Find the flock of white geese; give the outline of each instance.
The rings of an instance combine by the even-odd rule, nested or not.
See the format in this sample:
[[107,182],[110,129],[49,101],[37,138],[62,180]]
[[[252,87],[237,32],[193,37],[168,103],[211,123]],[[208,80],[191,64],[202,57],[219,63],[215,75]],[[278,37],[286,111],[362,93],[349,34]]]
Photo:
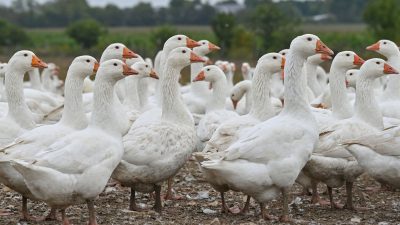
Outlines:
[[[289,222],[288,193],[295,182],[301,184],[306,192],[311,190],[313,203],[329,204],[318,197],[317,184],[322,183],[327,186],[331,207],[355,209],[352,202],[352,185],[362,173],[366,173],[384,185],[400,189],[400,75],[400,52],[396,44],[388,40],[382,40],[366,48],[387,57],[387,61],[376,57],[365,61],[353,51],[341,51],[332,59],[333,52],[316,35],[306,34],[293,38],[289,49],[263,55],[252,69],[247,62],[242,65],[243,80],[234,86],[233,79],[235,64],[225,61],[216,61],[213,66],[205,55],[220,48],[207,40],[195,41],[184,35],[176,35],[169,38],[155,58],[154,70],[151,59],[144,59],[120,43],[113,43],[105,49],[99,62],[93,57],[86,55],[76,57],[69,66],[65,83],[57,78],[58,67],[51,63],[47,64],[30,51],[24,50],[16,52],[7,63],[0,64],[0,147],[0,182],[22,195],[22,220],[36,219],[28,214],[27,199],[44,202],[52,209],[45,219],[56,219],[57,210],[61,211],[63,225],[70,224],[64,211],[71,205],[86,203],[89,211],[89,225],[97,225],[94,200],[112,181],[131,188],[130,210],[140,210],[135,201],[135,192],[150,193],[155,191],[155,211],[162,213],[161,184],[168,180],[167,198],[173,198],[172,179],[191,157],[197,161],[207,182],[221,194],[222,210],[227,213],[233,212],[224,202],[224,192],[232,190],[249,196],[241,212],[247,211],[250,198],[254,198],[260,205],[263,219],[271,219],[264,205],[282,194],[283,210],[280,221]],[[346,185],[347,199],[344,207],[333,201],[331,189]],[[191,83],[185,86],[180,84],[181,70],[190,65]],[[322,62],[332,60],[329,75],[318,65]],[[88,77],[96,73],[94,82]],[[24,82],[26,72],[30,79]]]

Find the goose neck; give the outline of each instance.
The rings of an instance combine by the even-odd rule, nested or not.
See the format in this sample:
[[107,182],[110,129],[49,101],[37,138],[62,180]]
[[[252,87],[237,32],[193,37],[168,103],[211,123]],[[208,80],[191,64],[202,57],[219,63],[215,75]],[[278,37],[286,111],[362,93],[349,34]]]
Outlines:
[[[212,94],[209,99],[207,106],[207,112],[210,112],[216,110],[223,110],[225,107],[226,98],[227,94],[227,83],[225,79],[226,78],[222,78],[212,82],[212,85],[213,89]],[[202,83],[207,83],[205,82],[204,82]]]
[[33,128],[35,125],[32,114],[25,101],[23,90],[23,79],[25,71],[21,71],[17,68],[10,64],[7,70],[5,77],[5,86],[8,104],[8,112],[7,116],[13,118],[20,126],[24,128],[29,129]]
[[64,104],[64,109],[60,123],[66,124],[76,129],[82,129],[86,127],[88,123],[86,115],[84,111],[83,104],[82,96],[84,79],[83,77],[76,75],[75,71],[70,69],[67,74],[65,84],[65,88],[64,95],[65,93]]
[[272,105],[271,101],[270,96],[271,81],[272,73],[266,71],[257,66],[255,70],[254,76],[252,82],[252,106],[250,112],[251,115],[263,121],[270,118],[275,115]]
[[125,91],[125,96],[124,100],[123,105],[127,106],[129,110],[139,110],[140,108],[140,101],[138,93],[138,90],[139,82],[141,78],[137,76],[129,76],[131,77],[127,77],[124,79]]
[[42,89],[41,87],[41,83],[39,69],[36,68],[30,71],[28,71],[31,87],[32,88],[37,90],[41,90]]
[[343,119],[350,118],[353,113],[353,109],[348,98],[347,93],[345,79],[345,75],[346,69],[338,66],[333,62],[331,69],[329,81],[329,85],[331,93],[332,111],[334,116],[339,119]]
[[116,112],[115,101],[116,94],[114,92],[114,86],[116,81],[105,78],[97,77],[95,83],[93,101],[93,111],[89,125],[91,127],[97,128],[106,132],[114,136],[121,136],[121,129],[117,120],[118,115]]
[[318,65],[314,63],[306,62],[306,66],[307,82],[308,85],[313,92],[315,96],[319,96],[322,92],[321,86],[320,85],[317,79],[317,71]]
[[193,63],[190,65],[191,71],[191,82],[190,86],[192,93],[198,94],[201,95],[209,92],[207,82],[192,82],[195,78],[200,72],[204,65],[203,63]]
[[148,80],[152,78],[143,78],[145,79],[140,79],[139,82],[137,92],[139,97],[140,105],[141,109],[144,109],[148,104],[149,95],[149,91],[148,82],[151,82]]
[[383,121],[381,111],[379,110],[379,106],[374,96],[373,85],[374,81],[375,80],[363,77],[361,73],[356,84],[356,94],[355,109],[355,113],[354,117],[360,119],[374,127],[379,129],[383,129]]
[[172,121],[174,122],[192,126],[193,124],[193,118],[184,104],[181,97],[180,92],[179,82],[180,72],[182,68],[178,68],[177,66],[171,65],[167,63],[164,69],[164,76],[160,77],[160,81],[162,97],[162,119]]
[[[385,99],[385,101],[391,100],[395,100],[399,101],[400,99],[400,76],[389,76],[386,88],[384,91],[383,95],[383,99]],[[394,53],[388,56],[388,63],[396,69],[399,70],[400,68],[400,54],[397,50],[396,53]]]
[[294,51],[290,51],[287,58],[286,65],[284,70],[285,74],[284,81],[284,105],[283,109],[281,113],[284,115],[288,115],[302,120],[306,120],[315,124],[315,120],[310,109],[307,97],[307,80],[306,76],[302,72],[302,68],[304,65],[306,57]]

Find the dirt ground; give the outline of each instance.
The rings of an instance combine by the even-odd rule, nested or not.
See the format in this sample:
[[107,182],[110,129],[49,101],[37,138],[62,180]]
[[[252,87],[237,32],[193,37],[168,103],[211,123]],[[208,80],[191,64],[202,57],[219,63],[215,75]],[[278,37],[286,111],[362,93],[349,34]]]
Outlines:
[[[133,212],[128,210],[130,192],[129,188],[109,187],[99,197],[96,202],[97,220],[99,224],[108,225],[143,224],[193,224],[216,225],[239,224],[243,225],[266,224],[278,224],[278,221],[265,221],[259,218],[259,206],[253,200],[251,203],[250,212],[245,215],[224,214],[220,212],[220,197],[202,178],[200,171],[194,162],[190,160],[175,178],[174,188],[177,193],[183,195],[183,200],[165,201],[162,216],[151,210],[143,212]],[[366,187],[380,187],[378,183],[366,176],[361,176],[356,184],[359,190],[355,192],[355,206],[366,207],[367,209],[357,211],[343,210],[333,210],[328,206],[310,205],[310,196],[299,195],[301,188],[296,184],[292,189],[290,210],[293,218],[305,224],[377,224],[381,225],[400,224],[400,192],[383,191],[375,192],[369,192]],[[21,201],[21,197],[16,193],[3,186],[0,186],[0,208],[6,208],[13,214],[0,217],[0,225],[17,224],[39,224],[43,225],[60,224],[62,222],[19,222],[19,213]],[[68,208],[67,213],[72,224],[86,224],[88,216],[86,205],[79,205]],[[227,192],[226,200],[230,207],[239,206],[244,202],[244,196],[239,193]],[[34,215],[41,216],[48,212],[49,208],[43,203],[30,202],[28,207]],[[270,202],[267,206],[268,212],[278,217],[281,212],[281,198]],[[141,207],[151,207],[154,202],[147,194],[140,194],[136,196]],[[345,199],[345,190],[341,188],[334,192],[335,200],[343,203]],[[321,193],[325,191],[325,187],[320,184],[319,189]],[[322,193],[322,198],[328,199],[326,195]],[[165,186],[162,191],[165,192]]]

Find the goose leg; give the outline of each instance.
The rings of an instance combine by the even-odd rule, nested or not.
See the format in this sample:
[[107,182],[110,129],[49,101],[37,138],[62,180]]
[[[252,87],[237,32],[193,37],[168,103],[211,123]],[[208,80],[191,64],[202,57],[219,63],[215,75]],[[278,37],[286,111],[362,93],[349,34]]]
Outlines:
[[131,191],[130,200],[129,210],[134,211],[143,211],[143,209],[139,208],[136,204],[135,199],[136,201],[135,196],[135,192],[136,194],[134,187],[131,187]]
[[161,195],[161,186],[159,185],[155,185],[155,203],[154,207],[155,211],[161,214],[162,210]]
[[274,216],[271,215],[267,213],[267,209],[266,211],[264,203],[260,203],[261,217],[265,220],[271,220],[275,219]]
[[94,205],[94,200],[87,200],[87,204],[89,213],[89,221],[88,225],[98,225],[96,219],[96,215]]
[[347,198],[346,203],[344,207],[344,208],[348,209],[353,210],[355,209],[353,205],[352,194],[353,182],[347,182],[346,180],[346,192]]
[[224,196],[224,192],[220,192],[221,199],[222,209],[222,213],[228,213],[229,211],[229,209],[227,205],[226,204]]
[[57,220],[57,216],[56,214],[57,212],[55,208],[51,208],[51,209],[48,215],[44,217],[44,219],[42,220],[47,221],[55,221]]
[[247,197],[244,207],[242,208],[240,213],[247,213],[249,210],[250,200],[251,198],[248,194]]
[[291,219],[289,217],[288,198],[289,197],[288,190],[286,188],[282,188],[283,205],[283,212],[281,217],[280,218],[280,222],[291,222]]
[[174,177],[170,177],[172,178],[169,178],[167,184],[168,184],[167,188],[167,192],[164,198],[166,200],[181,200],[182,198],[183,197],[175,194],[174,194],[172,190],[173,180]]
[[66,215],[65,209],[62,209],[61,211],[62,217],[62,221],[63,225],[70,225],[69,221]]
[[331,206],[331,209],[339,209],[343,207],[341,206],[335,202],[334,202],[333,198],[332,187],[327,186],[328,193]]
[[27,204],[28,200],[26,197],[22,196],[22,216],[21,221],[40,221],[40,219],[34,217],[30,215],[29,216],[28,208]]
[[312,194],[311,203],[314,204],[326,205],[330,204],[330,203],[320,198],[318,191],[317,186],[318,183],[314,182],[312,182]]

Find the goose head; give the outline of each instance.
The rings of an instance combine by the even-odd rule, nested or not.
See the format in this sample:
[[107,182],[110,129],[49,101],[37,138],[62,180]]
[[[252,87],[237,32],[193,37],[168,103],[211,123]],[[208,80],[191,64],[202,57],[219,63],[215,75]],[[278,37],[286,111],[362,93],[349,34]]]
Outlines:
[[7,65],[7,63],[0,63],[0,78],[4,78],[5,76]]
[[127,76],[136,75],[140,74],[138,72],[131,68],[124,62],[120,60],[116,59],[111,59],[101,63],[98,69],[97,76],[99,78],[109,80],[115,82],[122,79],[126,77]]
[[330,55],[334,54],[332,50],[327,47],[319,38],[318,36],[311,34],[304,34],[293,39],[290,46],[291,52],[292,50],[306,58],[312,55],[319,53]]
[[18,69],[22,72],[24,73],[33,69],[34,68],[46,68],[49,66],[39,58],[32,52],[27,50],[23,50],[15,53],[10,59],[8,63],[8,67],[13,67],[14,69]]
[[212,83],[213,83],[220,80],[226,80],[224,72],[217,66],[215,65],[208,65],[210,66],[203,67],[201,71],[199,73],[194,79],[193,82],[202,81],[206,81]]
[[378,78],[388,74],[399,74],[399,72],[391,66],[387,64],[385,60],[378,58],[373,58],[368,60],[361,66],[360,71],[359,78],[364,77],[362,78],[373,79]]
[[248,80],[244,80],[238,83],[232,88],[230,96],[233,106],[234,110],[236,110],[238,102],[242,99],[245,93],[251,88],[252,82],[253,81]]
[[200,55],[203,56],[210,53],[211,52],[215,51],[220,50],[220,47],[212,43],[207,40],[202,40],[198,41],[198,43],[200,46],[192,48],[195,53]]
[[331,60],[333,58],[330,55],[318,53],[318,54],[313,55],[307,58],[307,62],[312,64],[314,65],[318,65],[322,63],[323,62]]
[[82,55],[84,56],[79,56],[74,59],[69,67],[69,70],[73,70],[75,72],[72,74],[75,74],[81,78],[83,79],[92,74],[96,73],[99,67],[99,64],[95,58],[91,56],[87,55]]
[[372,51],[379,52],[377,53],[381,54],[386,57],[390,57],[388,56],[399,54],[399,50],[396,44],[393,42],[389,40],[380,40],[374,44],[367,47],[366,49]]
[[125,44],[119,43],[112,43],[114,44],[110,44],[103,52],[100,61],[102,63],[104,61],[112,59],[118,59],[122,60],[123,58],[126,59],[136,58],[137,57],[136,53],[135,53],[124,45]]
[[172,66],[179,68],[183,68],[187,66],[191,63],[200,62],[205,62],[205,60],[196,54],[190,49],[187,47],[178,47],[171,51],[169,55],[168,56],[167,63],[171,65]]
[[357,69],[351,69],[346,72],[346,80],[347,86],[351,87],[356,88],[356,85],[357,79],[359,75],[359,70]]
[[364,62],[364,60],[355,53],[352,51],[341,51],[343,52],[339,52],[335,57],[332,62],[332,65],[338,66],[346,70],[353,68],[357,66],[361,66]]
[[156,73],[152,68],[150,64],[145,62],[137,62],[131,66],[131,68],[138,72],[138,76],[143,77],[150,77],[155,79],[159,79],[159,78]]
[[267,53],[260,58],[257,63],[257,69],[258,69],[262,70],[260,72],[268,73],[269,74],[273,74],[279,72],[284,69],[284,67],[286,60],[284,56],[278,53]]
[[284,55],[282,56],[286,56],[289,51],[289,49],[284,49],[280,51],[279,50],[279,54]]
[[200,45],[199,43],[186,36],[187,35],[177,34],[179,35],[175,35],[169,38],[164,44],[163,50],[167,50],[167,52],[171,50],[179,47],[183,47],[192,48],[199,47]]

